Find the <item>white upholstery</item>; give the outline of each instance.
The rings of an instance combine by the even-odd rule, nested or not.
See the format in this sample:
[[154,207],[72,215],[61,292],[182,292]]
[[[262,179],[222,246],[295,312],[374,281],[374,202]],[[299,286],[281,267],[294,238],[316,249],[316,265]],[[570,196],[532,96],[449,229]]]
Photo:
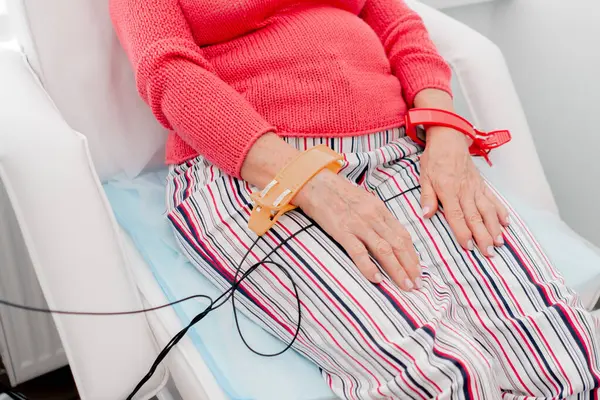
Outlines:
[[[134,174],[162,147],[163,133],[136,95],[130,69],[112,33],[107,14],[107,0],[12,0],[11,7],[25,53],[43,84],[39,85],[34,74],[19,55],[11,52],[0,53],[0,177],[7,188],[25,237],[44,293],[50,306],[63,309],[102,310],[120,310],[135,309],[142,306],[122,252],[120,235],[100,187],[97,172],[105,179],[122,170]],[[481,128],[510,128],[515,135],[514,143],[494,154],[495,168],[485,174],[498,174],[499,180],[521,192],[526,201],[556,212],[556,208],[533,146],[528,128],[501,54],[495,46],[464,26],[425,6],[414,3],[415,7],[423,16],[441,52],[452,64],[460,80],[470,113]],[[56,315],[55,319],[83,399],[122,399],[146,372],[157,351],[145,317],[95,318],[70,317]],[[166,380],[166,370],[160,369],[142,397],[148,397]],[[172,369],[178,383],[184,379],[176,370]],[[185,357],[179,352],[171,357]]]
[[[141,309],[142,305],[125,263],[117,233],[117,226],[89,156],[85,137],[73,131],[59,115],[18,52],[0,52],[0,131],[0,176],[13,206],[41,286],[49,306],[53,309],[95,311],[116,311]],[[55,320],[76,381],[83,399],[123,399],[146,373],[158,352],[144,316],[106,317],[55,316]],[[149,398],[167,379],[166,370],[161,368],[141,398]]]
[[134,177],[155,155],[158,163],[162,161],[162,150],[166,134],[136,92],[132,69],[113,31],[108,12],[108,0],[9,0],[9,15],[16,30],[17,38],[34,69],[65,120],[72,129],[82,133],[87,137],[96,169],[103,180],[120,171]]

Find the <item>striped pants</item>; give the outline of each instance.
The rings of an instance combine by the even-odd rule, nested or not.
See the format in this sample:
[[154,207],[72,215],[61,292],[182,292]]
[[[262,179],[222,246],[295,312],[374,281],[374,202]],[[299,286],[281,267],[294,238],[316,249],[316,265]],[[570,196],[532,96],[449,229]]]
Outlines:
[[[512,225],[504,232],[505,243],[493,258],[486,258],[478,251],[465,251],[456,241],[441,210],[431,221],[421,218],[419,179],[419,156],[421,151],[398,128],[365,136],[336,139],[287,138],[289,143],[301,150],[324,142],[345,155],[346,164],[340,173],[384,201],[404,192],[385,204],[410,232],[423,267],[423,288],[409,293],[399,290],[387,277],[381,285],[372,285],[362,276],[341,247],[316,225],[297,235],[267,258],[284,265],[297,285],[302,316],[301,330],[293,347],[319,367],[325,380],[337,396],[344,399],[580,399],[597,398],[600,385],[600,365],[596,323],[551,264],[517,215],[511,210]],[[254,189],[245,182],[226,175],[201,157],[171,168],[167,184],[168,215],[182,249],[199,271],[225,292],[232,284],[237,267],[257,236],[246,228],[251,211],[250,194]],[[298,300],[288,276],[271,264],[264,264],[246,279],[236,297],[239,310],[288,344],[297,330]],[[264,259],[273,248],[312,222],[302,212],[294,211],[285,215],[256,245],[244,262],[244,269]]]

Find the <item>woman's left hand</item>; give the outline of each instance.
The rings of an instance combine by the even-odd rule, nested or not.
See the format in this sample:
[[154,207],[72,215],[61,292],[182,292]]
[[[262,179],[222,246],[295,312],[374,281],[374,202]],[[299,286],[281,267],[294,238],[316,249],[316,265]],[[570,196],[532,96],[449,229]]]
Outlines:
[[508,226],[509,217],[506,209],[485,183],[470,157],[466,136],[452,129],[441,127],[428,128],[426,149],[421,157],[421,176],[422,196],[421,200],[424,217],[431,218],[438,210],[438,201],[441,202],[447,220],[458,241],[465,249],[474,250],[474,241],[484,255],[491,256],[495,255],[494,246],[503,246],[502,226]]

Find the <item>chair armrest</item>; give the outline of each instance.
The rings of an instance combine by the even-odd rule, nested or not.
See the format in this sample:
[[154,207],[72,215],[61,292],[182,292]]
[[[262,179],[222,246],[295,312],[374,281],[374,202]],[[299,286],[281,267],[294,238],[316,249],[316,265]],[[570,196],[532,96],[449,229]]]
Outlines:
[[[116,311],[140,309],[142,304],[138,292],[125,263],[115,220],[104,194],[90,158],[85,137],[72,130],[60,116],[20,53],[0,50],[0,178],[6,190],[18,221],[36,273],[49,306],[54,309],[92,311]],[[158,352],[145,316],[92,317],[53,315],[73,372],[82,399],[124,399],[146,373]],[[166,369],[160,369],[138,398],[151,398],[168,378]]]
[[423,19],[440,53],[451,66],[458,79],[458,83],[464,96],[470,117],[479,128],[490,130],[501,129],[509,129],[513,135],[513,141],[492,153],[493,168],[486,168],[479,164],[484,174],[502,191],[518,191],[518,196],[533,206],[558,214],[558,209],[542,167],[520,102],[501,51],[494,43],[465,25],[430,7],[413,0],[408,0],[409,4]]

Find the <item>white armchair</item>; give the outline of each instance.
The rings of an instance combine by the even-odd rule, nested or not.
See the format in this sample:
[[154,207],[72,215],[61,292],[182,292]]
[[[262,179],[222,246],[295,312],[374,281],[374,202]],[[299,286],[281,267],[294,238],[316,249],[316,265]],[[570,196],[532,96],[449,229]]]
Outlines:
[[[14,210],[42,290],[50,308],[93,311],[130,310],[160,303],[160,291],[156,285],[142,290],[158,292],[155,301],[141,298],[135,274],[143,273],[143,261],[129,240],[124,240],[102,189],[101,182],[121,172],[132,176],[160,160],[165,134],[136,94],[131,69],[111,29],[106,0],[61,1],[57,0],[13,0],[9,7],[23,53],[0,51],[0,178]],[[453,66],[462,95],[457,100],[466,114],[482,128],[507,128],[513,132],[514,141],[492,155],[496,168],[484,172],[501,188],[516,187],[523,199],[556,214],[557,209],[537,156],[525,118],[502,56],[497,47],[467,27],[422,4],[414,3],[414,7],[424,18],[441,52]],[[123,399],[147,371],[162,346],[177,327],[173,311],[165,310],[158,314],[102,318],[55,315],[54,319],[81,395],[83,399]],[[167,381],[169,371],[182,397],[186,399],[216,399],[224,397],[202,360],[186,350],[190,345],[184,341],[137,397],[147,399],[159,393]],[[192,359],[196,369],[182,368],[179,359]]]

